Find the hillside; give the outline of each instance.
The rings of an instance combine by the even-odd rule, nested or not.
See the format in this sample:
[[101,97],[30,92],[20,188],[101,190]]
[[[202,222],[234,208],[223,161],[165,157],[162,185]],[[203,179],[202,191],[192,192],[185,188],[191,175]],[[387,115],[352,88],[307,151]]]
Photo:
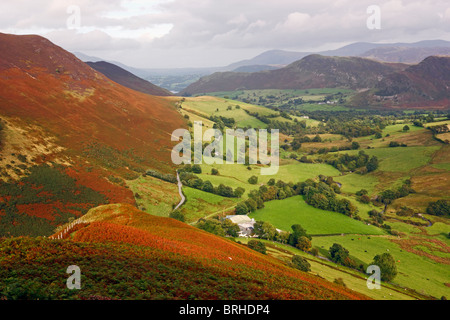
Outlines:
[[343,88],[356,89],[369,88],[375,85],[379,79],[384,77],[390,73],[405,68],[405,66],[400,64],[387,64],[365,59],[353,57],[328,57],[317,55],[310,55],[300,60],[295,62],[284,68],[276,70],[253,73],[216,73],[210,76],[201,78],[199,81],[187,87],[181,94],[193,94],[224,91],[242,90],[271,89],[300,89],[323,88]]
[[450,99],[450,57],[441,57],[433,56],[427,58],[420,63],[412,66],[403,71],[394,73],[381,80],[375,87],[375,90],[361,94],[354,99],[355,105],[359,101],[364,101],[371,104],[379,104],[385,106],[394,106],[425,107],[443,108],[448,107]]
[[171,92],[165,89],[159,87],[145,80],[140,78],[116,65],[103,61],[98,62],[87,62],[87,64],[113,81],[118,83],[128,88],[144,93],[157,96],[170,96],[173,94]]
[[184,127],[185,123],[171,102],[161,97],[154,97],[131,90],[111,81],[72,55],[44,38],[37,36],[20,36],[0,34],[0,114],[3,130],[2,136],[0,196],[2,200],[0,227],[0,235],[49,235],[55,227],[71,218],[80,216],[90,208],[102,204],[121,202],[135,204],[133,194],[125,187],[124,178],[131,179],[150,167],[165,172],[172,172],[173,166],[170,160],[171,141],[170,134],[177,128]]
[[[25,298],[114,299],[262,299],[365,299],[361,295],[322,279],[291,268],[279,261],[251,250],[240,244],[218,237],[172,219],[151,216],[127,205],[110,205],[91,210],[64,238],[69,240],[20,239],[0,240],[2,267],[0,277],[9,280],[0,284],[0,296],[11,298],[18,294],[34,296]],[[66,278],[65,269],[72,264],[79,266],[82,273],[82,290],[75,292],[65,291],[65,283],[57,279]],[[31,284],[26,282],[31,273],[38,268],[45,277],[34,278]],[[33,259],[25,261],[25,256],[19,253],[32,251]],[[16,274],[13,278],[11,269]]]

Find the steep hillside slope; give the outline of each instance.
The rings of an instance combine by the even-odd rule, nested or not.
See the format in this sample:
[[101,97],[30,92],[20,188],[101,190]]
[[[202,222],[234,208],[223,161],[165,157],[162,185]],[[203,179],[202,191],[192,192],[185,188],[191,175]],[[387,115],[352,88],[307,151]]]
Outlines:
[[[20,36],[0,34],[0,116],[4,130],[0,161],[2,165],[0,172],[0,197],[2,204],[0,211],[0,235],[48,235],[55,226],[64,222],[71,217],[78,217],[94,205],[118,202],[134,203],[133,195],[125,186],[123,178],[129,179],[149,168],[172,173],[170,134],[177,128],[184,127],[185,123],[172,102],[161,97],[154,97],[131,90],[111,81],[72,55],[44,38],[37,36]],[[67,182],[71,187],[60,189]]]
[[403,71],[394,73],[379,81],[376,85],[374,90],[361,94],[353,99],[355,104],[363,102],[369,104],[377,104],[385,106],[398,106],[422,108],[420,107],[447,108],[450,104],[450,57],[441,57],[433,56],[427,58],[420,63],[412,66]]
[[145,80],[140,78],[116,65],[103,61],[98,62],[87,62],[87,64],[113,81],[118,83],[128,88],[144,93],[157,96],[169,96],[174,95],[169,91],[159,87]]
[[[0,277],[9,281],[0,283],[0,296],[11,298],[18,292],[37,295],[41,298],[61,298],[84,299],[88,298],[141,299],[365,299],[361,295],[317,277],[295,270],[274,259],[251,250],[240,244],[218,237],[172,219],[152,216],[126,205],[109,205],[91,210],[70,232],[65,234],[65,240],[43,240],[17,239],[0,241],[1,263]],[[64,288],[65,283],[56,279],[66,278],[65,267],[74,264],[80,267],[82,274],[82,290],[68,293]],[[36,269],[43,273],[42,277],[33,277],[33,286],[25,281]],[[28,260],[21,252],[30,252],[33,258]],[[16,276],[10,277],[13,269]]]
[[193,94],[242,89],[252,90],[257,89],[300,89],[323,88],[349,88],[354,89],[369,88],[375,85],[379,79],[395,71],[404,69],[406,66],[399,64],[386,64],[366,59],[350,57],[328,57],[317,55],[310,55],[300,60],[295,62],[284,68],[276,70],[253,73],[217,73],[207,77],[202,78],[197,82],[191,85],[181,92],[181,94]]

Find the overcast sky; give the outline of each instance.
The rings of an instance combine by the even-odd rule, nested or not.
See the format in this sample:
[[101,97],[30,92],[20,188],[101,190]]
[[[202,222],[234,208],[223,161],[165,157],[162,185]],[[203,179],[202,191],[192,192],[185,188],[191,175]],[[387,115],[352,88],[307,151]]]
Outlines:
[[[197,67],[222,66],[244,59],[252,58],[266,50],[277,49],[296,51],[315,51],[333,49],[355,42],[412,42],[437,39],[450,40],[450,0],[254,0],[16,0],[0,0],[0,32],[19,34],[38,34],[44,36],[65,49],[120,62],[137,67]],[[381,29],[370,30],[367,26],[368,15],[367,8],[371,5],[378,5],[381,10]]]

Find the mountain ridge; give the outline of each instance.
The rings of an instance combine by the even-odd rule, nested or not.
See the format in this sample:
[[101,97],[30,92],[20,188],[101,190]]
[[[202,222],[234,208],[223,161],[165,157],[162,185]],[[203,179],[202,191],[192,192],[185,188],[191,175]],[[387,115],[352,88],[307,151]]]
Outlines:
[[359,89],[372,87],[380,77],[383,77],[392,72],[406,68],[407,65],[382,63],[367,59],[356,57],[331,57],[312,54],[283,68],[270,71],[264,71],[250,74],[238,73],[216,73],[210,76],[204,77],[197,82],[189,86],[179,94],[186,95],[223,91],[232,91],[240,89],[254,90],[259,89],[300,89],[323,88],[334,88],[339,87],[355,89]]

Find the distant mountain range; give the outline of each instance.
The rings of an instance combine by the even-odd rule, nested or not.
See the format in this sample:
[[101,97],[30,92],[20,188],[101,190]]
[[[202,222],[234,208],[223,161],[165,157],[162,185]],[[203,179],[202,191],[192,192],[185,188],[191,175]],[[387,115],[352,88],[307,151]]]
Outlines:
[[[418,63],[428,56],[435,55],[450,55],[450,42],[442,40],[431,40],[412,43],[377,44],[361,42],[348,45],[338,49],[319,52],[299,52],[280,50],[273,50],[267,51],[251,59],[243,60],[223,67],[201,68],[177,68],[173,69],[141,68],[134,68],[115,61],[108,61],[132,73],[137,76],[149,81],[156,85],[174,92],[179,92],[202,77],[218,72],[255,72],[282,68],[311,54],[319,54],[325,56],[352,56],[363,57],[385,62]],[[82,53],[77,52],[73,53],[84,62],[94,62],[103,61],[103,59],[86,55]]]
[[257,65],[276,65],[281,66],[290,64],[307,56],[313,54],[319,54],[325,56],[337,56],[341,57],[345,56],[362,57],[370,58],[381,61],[386,62],[418,63],[428,56],[433,55],[450,55],[450,41],[436,40],[422,41],[414,43],[403,43],[381,44],[369,43],[361,42],[348,45],[338,49],[318,52],[298,52],[279,50],[275,50],[267,51],[255,57],[255,58],[234,63],[226,67],[227,71],[233,71],[237,68],[244,66]]
[[371,88],[376,85],[377,81],[391,73],[405,69],[408,65],[384,63],[357,57],[329,57],[318,55],[310,55],[285,67],[277,70],[259,72],[255,73],[240,73],[232,72],[218,73],[202,78],[197,82],[192,84],[179,94],[189,95],[213,92],[241,90],[270,89],[300,89],[323,88],[335,88],[340,87],[354,89],[360,89]]

